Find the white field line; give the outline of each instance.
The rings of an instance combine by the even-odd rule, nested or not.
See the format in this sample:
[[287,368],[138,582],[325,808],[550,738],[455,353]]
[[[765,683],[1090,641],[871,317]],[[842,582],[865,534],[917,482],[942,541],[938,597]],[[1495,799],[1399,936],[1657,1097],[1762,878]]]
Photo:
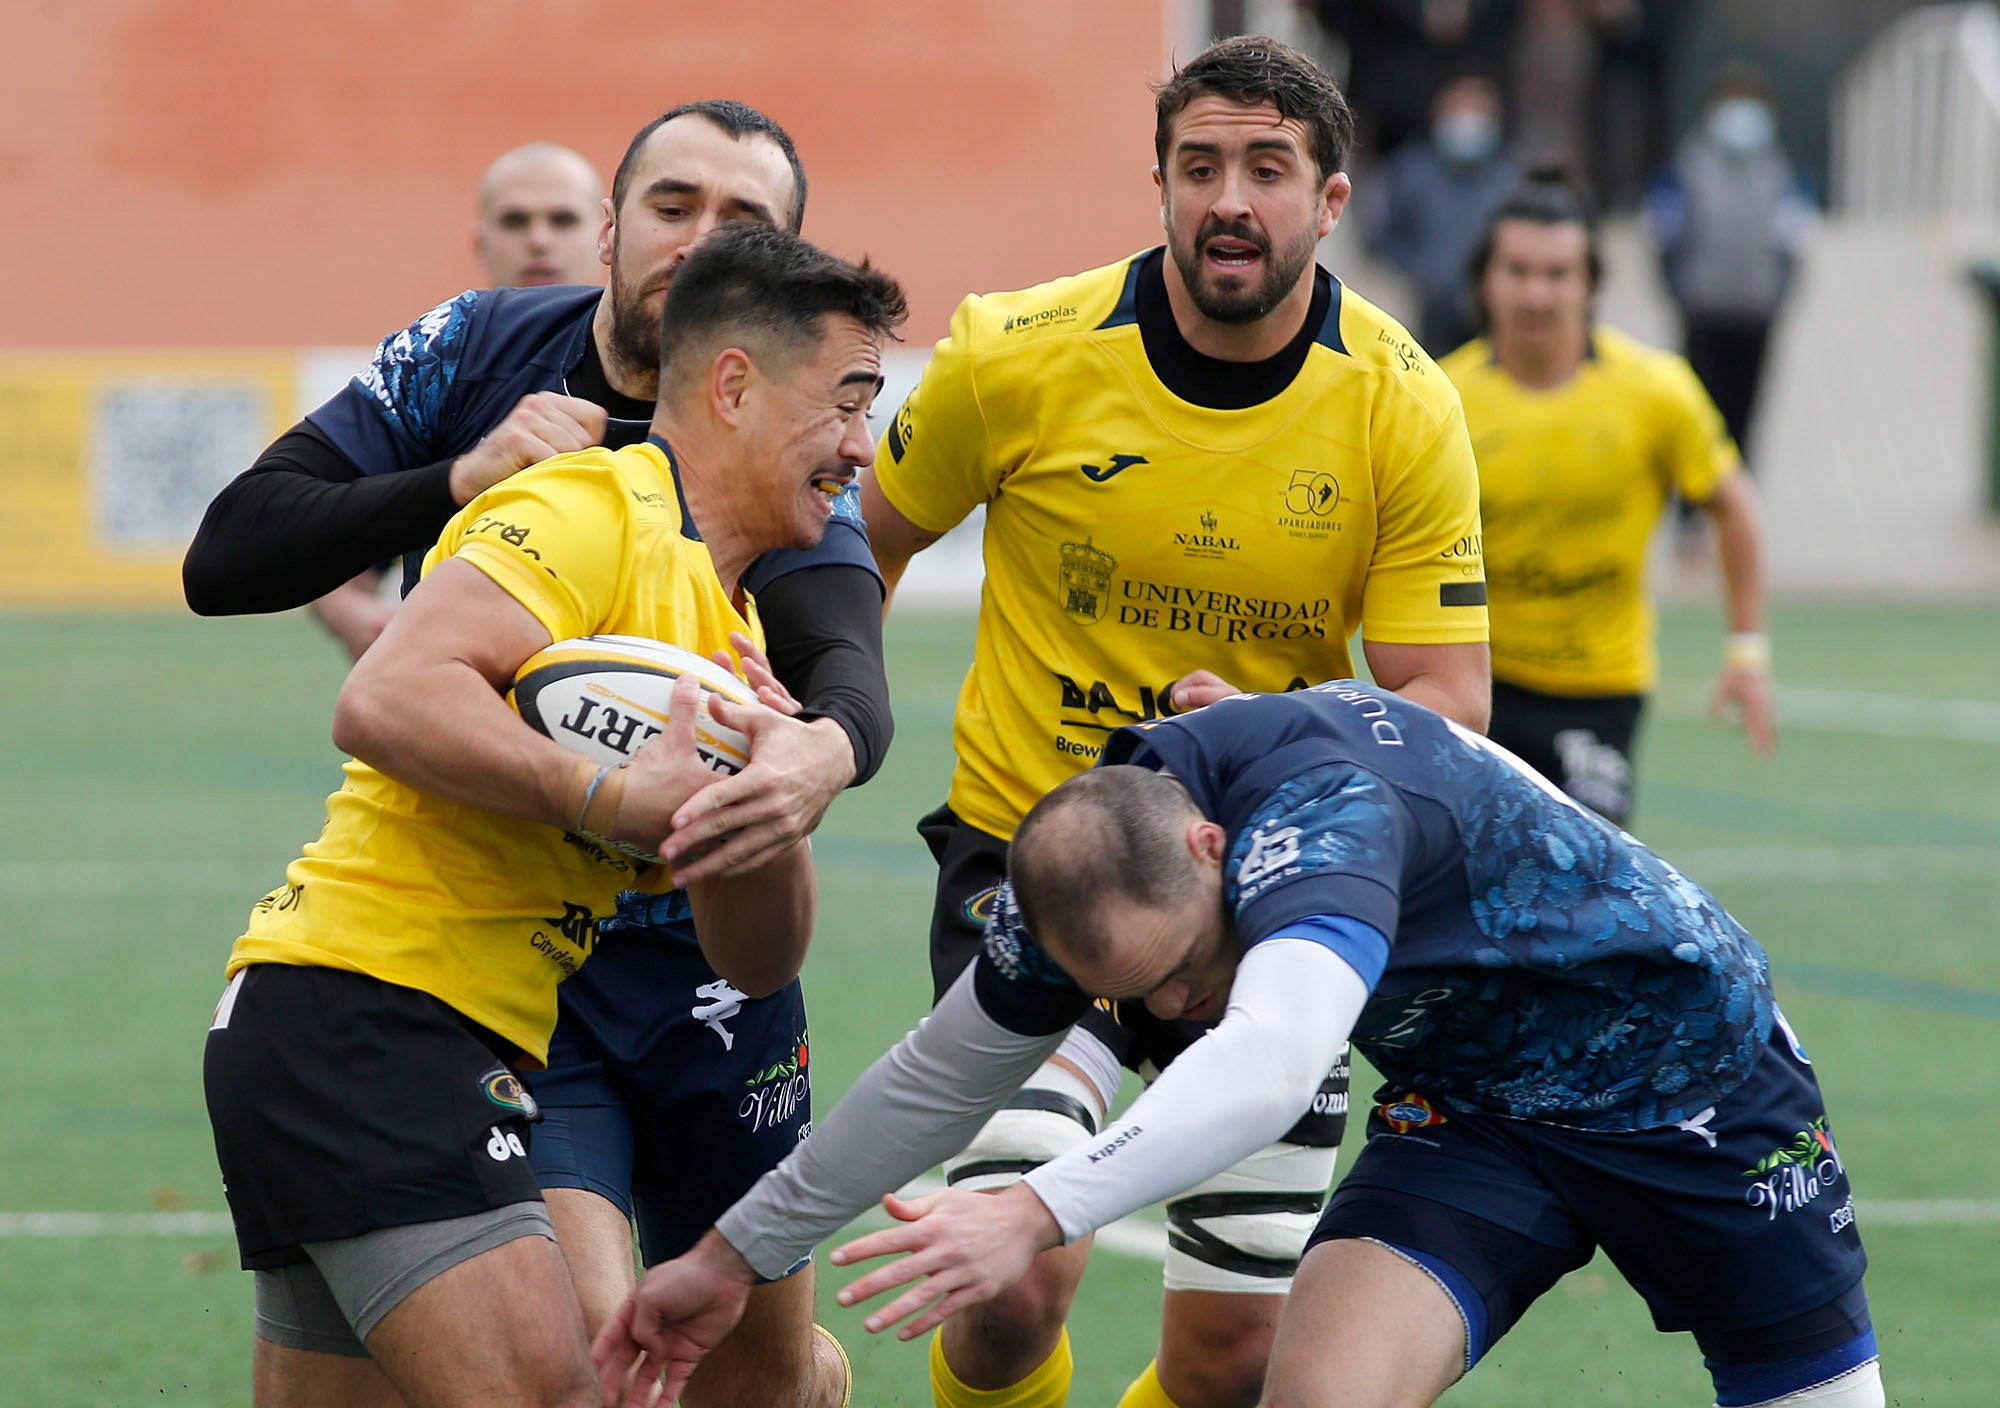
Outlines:
[[[157,1238],[168,1237],[215,1238],[232,1234],[228,1214],[217,1212],[94,1213],[68,1212],[0,1212],[0,1240],[37,1238],[56,1239]],[[1880,1226],[2000,1226],[2000,1198],[1991,1199],[1857,1200],[1861,1222]],[[1145,1260],[1159,1261],[1166,1247],[1166,1229],[1161,1222],[1135,1215],[1099,1231],[1095,1244],[1113,1254]],[[940,1190],[943,1185],[935,1179],[920,1179],[903,1191],[913,1197]],[[888,1224],[886,1216],[877,1211],[858,1219],[850,1231]]]
[[[2000,846],[1857,846],[1700,848],[1670,853],[1668,859],[1698,880],[1797,881],[1824,883],[1886,883],[2000,876]],[[47,861],[0,861],[0,895],[79,899],[152,894],[235,894],[246,902],[282,878],[282,868],[197,862],[158,861],[117,865],[55,860]]]
[[1896,847],[1881,846],[1771,847],[1702,848],[1668,852],[1665,857],[1697,882],[1907,883],[1922,880],[1976,879],[2000,876],[2000,846]]
[[[1779,684],[1777,710],[1780,725],[1875,736],[2000,746],[2000,701],[1919,697]],[[1665,683],[1662,702],[1673,717],[1699,717],[1705,712],[1709,684],[1687,679],[1678,679]]]

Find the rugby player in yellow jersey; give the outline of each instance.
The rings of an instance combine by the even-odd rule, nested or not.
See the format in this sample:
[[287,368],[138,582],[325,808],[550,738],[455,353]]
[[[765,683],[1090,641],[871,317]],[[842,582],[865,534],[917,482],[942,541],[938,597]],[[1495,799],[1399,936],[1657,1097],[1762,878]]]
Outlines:
[[[885,437],[862,501],[877,559],[892,584],[915,553],[985,503],[985,581],[974,662],[958,702],[950,799],[919,826],[941,864],[930,951],[940,994],[973,957],[1015,824],[1047,790],[1091,765],[1110,729],[1245,690],[1281,692],[1352,673],[1348,641],[1358,628],[1377,681],[1477,729],[1486,724],[1488,680],[1475,470],[1455,393],[1407,332],[1314,265],[1314,249],[1345,207],[1351,115],[1332,80],[1312,60],[1268,38],[1246,36],[1204,50],[1156,94],[1156,174],[1167,246],[1025,291],[968,299]],[[1307,1117],[1284,1140],[1172,1204],[1160,1355],[1123,1399],[1128,1408],[1235,1408],[1256,1399],[1279,1306],[1329,1182],[1346,1106],[1344,1056]],[[1204,1031],[1205,1024],[1153,1020],[1135,1006],[1084,1027],[946,1171],[957,1187],[996,1188],[1095,1134],[1127,1066],[1150,1075]],[[945,1408],[1052,1408],[1066,1399],[1071,1361],[1063,1324],[1089,1249],[1084,1243],[1043,1254],[1031,1275],[1000,1299],[948,1321],[932,1347],[933,1393]]]
[[[320,836],[256,908],[228,963],[229,983],[209,1034],[204,1082],[243,1264],[256,1272],[255,1400],[261,1408],[393,1404],[584,1408],[599,1403],[581,1313],[525,1153],[535,1109],[512,1069],[542,1062],[556,1016],[556,983],[589,958],[597,924],[622,889],[669,890],[670,869],[622,859],[597,836],[657,851],[677,809],[712,778],[693,753],[691,722],[669,728],[620,769],[598,769],[527,726],[503,699],[522,662],[553,640],[595,633],[644,635],[712,653],[763,636],[739,575],[758,553],[817,542],[839,491],[874,455],[865,416],[880,383],[880,343],[903,318],[902,293],[887,276],[831,258],[783,230],[747,222],[715,234],[685,259],[666,302],[658,401],[648,440],[622,449],[583,449],[520,472],[475,497],[444,529],[421,582],[345,683],[335,715],[335,742],[354,755]],[[725,980],[756,996],[795,977],[810,935],[815,893],[808,847],[793,844],[747,872],[685,885],[705,956]],[[757,705],[716,712],[757,738],[781,717]],[[695,690],[679,686],[674,711],[691,721]]]
[[1581,195],[1556,175],[1532,177],[1497,213],[1472,262],[1477,294],[1489,332],[1440,363],[1459,389],[1479,466],[1492,625],[1493,737],[1581,802],[1622,825],[1630,814],[1633,744],[1646,694],[1658,678],[1654,618],[1644,581],[1649,540],[1673,493],[1702,506],[1716,526],[1730,632],[1712,711],[1737,711],[1755,750],[1768,753],[1776,742],[1764,620],[1759,521],[1753,492],[1718,412],[1686,362],[1591,321],[1600,264],[1593,217]]

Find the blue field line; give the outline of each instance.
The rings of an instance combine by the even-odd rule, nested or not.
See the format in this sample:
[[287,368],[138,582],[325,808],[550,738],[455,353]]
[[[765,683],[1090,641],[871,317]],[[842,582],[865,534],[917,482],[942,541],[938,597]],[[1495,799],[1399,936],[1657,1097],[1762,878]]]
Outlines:
[[1774,973],[1778,981],[1845,998],[1881,1002],[1892,1005],[1959,1014],[1990,1021],[2000,1021],[2000,991],[1965,987],[1819,963],[1787,960]]

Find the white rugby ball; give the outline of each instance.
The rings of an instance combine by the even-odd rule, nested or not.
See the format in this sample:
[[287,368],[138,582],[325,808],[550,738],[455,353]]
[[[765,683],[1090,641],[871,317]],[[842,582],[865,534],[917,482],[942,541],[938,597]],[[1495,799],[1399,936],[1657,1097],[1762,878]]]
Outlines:
[[748,684],[708,659],[679,646],[636,636],[601,635],[562,640],[535,654],[520,667],[508,699],[524,721],[539,732],[601,766],[626,763],[668,724],[671,690],[682,675],[693,675],[702,685],[701,706],[695,722],[696,748],[704,762],[718,772],[734,774],[749,762],[749,738],[709,717],[708,698],[714,693],[739,703],[756,702]]

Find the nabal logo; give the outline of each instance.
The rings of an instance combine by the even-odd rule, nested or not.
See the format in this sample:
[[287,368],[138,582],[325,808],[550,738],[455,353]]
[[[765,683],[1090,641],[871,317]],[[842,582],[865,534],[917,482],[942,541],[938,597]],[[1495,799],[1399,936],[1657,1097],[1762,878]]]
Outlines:
[[1303,833],[1297,826],[1282,827],[1268,833],[1261,825],[1252,834],[1250,847],[1239,867],[1237,878],[1239,887],[1247,888],[1282,871],[1296,862],[1300,854],[1298,839]]
[[1201,533],[1175,533],[1173,537],[1176,545],[1189,551],[1218,552],[1240,550],[1240,542],[1233,536],[1218,534],[1219,520],[1212,511],[1204,510],[1199,519]]
[[485,1145],[486,1152],[495,1162],[504,1162],[511,1157],[526,1157],[526,1147],[517,1132],[505,1131],[495,1126],[489,1129],[490,1136]]

